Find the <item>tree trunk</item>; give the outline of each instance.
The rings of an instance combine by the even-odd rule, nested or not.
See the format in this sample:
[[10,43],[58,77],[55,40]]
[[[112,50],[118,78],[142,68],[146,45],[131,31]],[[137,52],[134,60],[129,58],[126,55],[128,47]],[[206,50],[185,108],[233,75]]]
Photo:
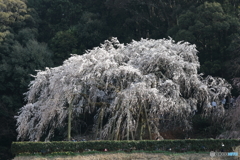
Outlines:
[[98,132],[99,122],[99,120],[96,125],[97,126],[96,129],[95,139],[97,139]]
[[102,139],[102,135],[101,132],[102,134],[102,129],[103,115],[103,107],[102,109],[103,105],[101,108],[100,115],[100,140]]
[[149,135],[149,139],[152,140],[151,131],[150,125],[148,121],[147,111],[147,107],[145,106],[147,106],[147,102],[144,103],[144,107],[145,119],[146,123]]
[[139,112],[137,116],[136,126],[135,131],[135,136],[136,138],[136,134],[138,139],[138,134],[137,135],[138,128],[139,125],[140,127],[141,123],[140,124],[140,125],[139,124],[141,113],[141,106],[139,103],[138,108],[139,106]]
[[130,117],[130,112],[129,114],[130,111],[128,109],[127,114],[127,140],[129,140],[129,135],[130,129],[129,125]]
[[72,111],[73,105],[71,101],[68,111],[68,141],[72,140],[71,139],[71,125],[72,115]]
[[144,129],[145,127],[143,123],[141,123],[140,136],[140,140],[142,140],[143,134]]

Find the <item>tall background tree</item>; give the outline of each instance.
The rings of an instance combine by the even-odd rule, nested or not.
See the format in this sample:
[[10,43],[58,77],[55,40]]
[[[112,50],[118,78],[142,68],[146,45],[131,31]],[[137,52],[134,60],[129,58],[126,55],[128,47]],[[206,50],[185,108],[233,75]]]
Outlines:
[[232,52],[230,52],[230,47],[234,47],[233,44],[235,38],[239,36],[240,23],[239,22],[238,17],[232,15],[224,10],[221,4],[216,2],[210,3],[206,2],[198,7],[192,7],[184,13],[179,16],[178,25],[173,28],[169,30],[169,34],[177,40],[185,40],[198,46],[200,62],[202,63],[201,71],[207,74],[210,74],[215,76],[230,77],[229,69],[226,73],[226,62],[232,58]]
[[14,123],[16,123],[13,117],[23,103],[23,92],[25,92],[29,83],[31,79],[29,74],[34,74],[36,69],[42,69],[52,64],[51,56],[51,52],[48,50],[46,45],[36,41],[37,35],[37,20],[30,15],[33,14],[34,16],[34,11],[28,8],[25,1],[19,0],[2,0],[0,3],[0,15],[1,19],[0,30],[0,70],[1,74],[0,79],[0,119],[1,123],[0,127],[1,131],[0,138],[0,151],[3,159],[8,159],[10,154],[11,154],[10,149],[11,141],[16,140],[16,133],[14,130]]

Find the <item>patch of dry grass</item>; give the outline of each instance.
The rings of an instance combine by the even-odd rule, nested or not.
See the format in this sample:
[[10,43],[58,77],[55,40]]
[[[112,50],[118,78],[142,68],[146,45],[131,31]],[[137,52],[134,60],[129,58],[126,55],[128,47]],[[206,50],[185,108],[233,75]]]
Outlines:
[[176,154],[166,155],[162,153],[107,153],[103,154],[94,154],[88,155],[68,156],[63,156],[47,157],[27,156],[23,156],[15,157],[14,160],[232,160],[236,159],[237,160],[237,157],[217,157],[211,158],[209,154],[197,153],[180,154]]

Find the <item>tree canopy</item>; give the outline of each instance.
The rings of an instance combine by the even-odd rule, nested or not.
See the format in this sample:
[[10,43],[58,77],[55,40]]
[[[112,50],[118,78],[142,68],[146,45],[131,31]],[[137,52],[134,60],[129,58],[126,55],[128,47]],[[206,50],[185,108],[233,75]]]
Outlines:
[[[223,76],[224,73],[229,76],[231,74],[224,71],[225,66],[226,62],[232,58],[232,54],[229,50],[232,45],[229,45],[236,39],[234,38],[238,36],[240,24],[237,17],[232,16],[225,12],[221,4],[219,3],[210,3],[206,2],[198,7],[193,7],[184,13],[181,14],[178,20],[178,25],[173,28],[169,30],[170,35],[174,35],[174,40],[185,40],[198,46],[200,61],[202,63],[201,70],[203,73],[214,75],[214,76],[219,75]],[[177,33],[171,33],[172,31],[176,31],[176,27],[178,29]]]
[[[67,108],[72,105],[76,117],[85,113],[95,113],[95,119],[94,128],[98,137],[102,139],[142,139],[143,136],[151,137],[152,132],[159,135],[159,127],[169,127],[173,128],[180,125],[186,129],[190,129],[191,116],[198,110],[203,113],[209,114],[208,110],[211,108],[211,101],[219,101],[230,92],[231,85],[227,84],[224,79],[218,78],[208,77],[204,79],[198,74],[199,64],[196,47],[186,42],[180,42],[176,43],[171,39],[152,40],[144,39],[126,45],[122,44],[115,38],[110,41],[106,40],[104,44],[89,51],[85,54],[81,56],[75,55],[65,61],[63,65],[55,68],[48,68],[44,71],[39,71],[30,85],[29,91],[26,93],[28,103],[20,109],[19,115],[17,116],[18,134],[18,139],[40,140],[43,138],[50,139],[54,134],[55,129],[64,127],[68,111]],[[224,113],[223,106],[219,105],[216,111],[219,115]],[[106,123],[102,120],[106,117]],[[168,124],[164,122],[168,119]]]

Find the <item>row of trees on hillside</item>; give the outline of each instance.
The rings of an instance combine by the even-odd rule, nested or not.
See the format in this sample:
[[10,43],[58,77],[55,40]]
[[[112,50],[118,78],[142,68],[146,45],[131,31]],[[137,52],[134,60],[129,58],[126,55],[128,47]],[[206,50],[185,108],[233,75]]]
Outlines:
[[98,45],[110,37],[117,37],[121,42],[128,43],[133,39],[138,40],[141,38],[151,38],[155,39],[171,37],[177,41],[184,40],[196,45],[200,53],[201,72],[203,72],[207,75],[222,76],[228,79],[239,74],[237,70],[230,72],[238,64],[234,62],[238,56],[236,51],[238,47],[239,37],[239,3],[231,0],[223,1],[194,1],[190,0],[186,1],[170,1],[166,0],[158,1],[147,0],[121,1],[112,0],[100,1],[101,0],[93,1],[57,0],[53,2],[49,0],[39,0],[36,4],[35,0],[29,0],[29,5],[35,9],[42,20],[39,24],[39,29],[40,33],[39,40],[49,43],[50,47],[54,54],[54,59],[55,65],[59,65],[72,54],[81,54],[86,50]]

